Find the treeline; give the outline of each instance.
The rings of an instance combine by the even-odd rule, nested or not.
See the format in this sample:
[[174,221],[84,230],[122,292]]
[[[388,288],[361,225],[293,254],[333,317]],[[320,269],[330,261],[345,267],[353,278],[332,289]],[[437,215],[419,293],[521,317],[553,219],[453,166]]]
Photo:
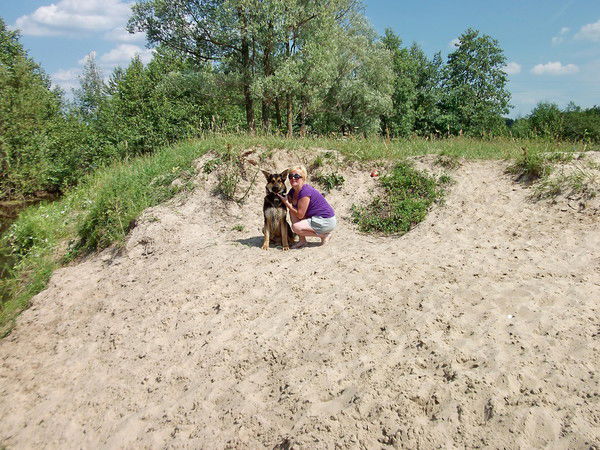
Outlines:
[[531,138],[540,137],[570,141],[581,141],[585,143],[600,143],[600,106],[584,109],[571,102],[566,108],[560,109],[557,104],[546,102],[540,102],[527,117],[507,122],[511,133],[517,137]]
[[552,128],[545,120],[536,121],[541,112],[511,124],[504,119],[509,110],[510,95],[506,88],[505,55],[496,40],[470,28],[460,36],[455,50],[444,61],[439,53],[429,58],[417,44],[407,46],[390,29],[379,37],[363,16],[358,0],[331,0],[327,2],[307,2],[303,0],[139,0],[134,6],[129,31],[143,31],[156,50],[153,60],[145,66],[137,57],[125,68],[117,68],[105,79],[92,54],[86,59],[79,87],[71,97],[51,88],[49,78],[20,45],[18,33],[9,30],[0,18],[0,199],[35,195],[38,191],[62,191],[99,166],[115,160],[150,152],[158,147],[208,131],[281,133],[290,136],[312,134],[368,135],[379,134],[391,138],[413,136],[444,137],[454,135],[492,136],[512,133],[578,139],[597,140],[597,109],[560,111],[561,126]]

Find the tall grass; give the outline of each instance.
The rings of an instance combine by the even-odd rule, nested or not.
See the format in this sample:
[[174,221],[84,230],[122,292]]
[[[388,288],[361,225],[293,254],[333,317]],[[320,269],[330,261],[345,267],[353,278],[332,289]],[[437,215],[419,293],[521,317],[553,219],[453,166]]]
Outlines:
[[555,143],[550,141],[527,141],[507,139],[483,140],[460,138],[430,141],[423,139],[398,140],[347,138],[300,138],[288,139],[279,136],[221,135],[210,135],[203,138],[162,149],[151,155],[130,159],[100,169],[82,180],[75,189],[67,193],[59,201],[36,205],[25,210],[0,240],[0,253],[8,253],[12,263],[0,284],[0,336],[9,332],[17,314],[28,306],[30,298],[45,287],[54,269],[79,255],[122,242],[135,220],[144,209],[164,201],[186,187],[185,183],[175,186],[171,183],[175,178],[188,179],[193,175],[192,162],[210,149],[222,153],[260,146],[268,149],[287,148],[293,150],[315,147],[336,150],[353,162],[382,159],[401,160],[411,156],[434,153],[471,159],[507,159],[520,155],[521,147],[526,146],[534,151],[574,151],[574,144]]
[[152,155],[118,163],[100,170],[86,179],[75,189],[58,201],[36,205],[23,211],[3,236],[0,245],[9,256],[13,266],[7,269],[7,275],[0,282],[0,335],[6,334],[11,328],[16,315],[26,308],[31,298],[45,287],[54,269],[83,253],[104,248],[114,243],[122,242],[135,218],[145,209],[164,201],[183,189],[172,185],[174,178],[189,178],[192,174],[192,162],[216,144],[210,140],[205,141],[183,143],[175,147],[165,148]]

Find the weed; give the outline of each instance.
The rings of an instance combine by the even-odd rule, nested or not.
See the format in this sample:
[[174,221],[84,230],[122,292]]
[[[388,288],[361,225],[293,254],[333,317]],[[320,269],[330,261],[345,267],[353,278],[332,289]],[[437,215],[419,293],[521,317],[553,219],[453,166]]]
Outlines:
[[461,166],[461,163],[458,156],[449,153],[443,150],[437,157],[434,162],[435,164],[448,169],[455,169]]
[[215,193],[222,195],[225,199],[230,200],[234,200],[239,180],[239,175],[231,170],[229,170],[219,175],[217,185],[215,189]]
[[525,147],[522,148],[523,153],[520,157],[516,158],[515,162],[507,168],[507,172],[517,176],[515,181],[521,182],[530,183],[540,178],[547,176],[551,173],[551,167],[540,151],[530,151]]
[[240,180],[245,175],[240,151],[234,149],[231,144],[227,144],[226,150],[221,156],[221,163],[217,172],[217,184],[214,191],[215,194],[220,195],[227,200],[236,200],[235,197]]
[[320,168],[324,165],[324,159],[322,155],[318,155],[309,166],[309,169],[311,172],[316,170]]
[[453,178],[446,174],[443,174],[439,176],[438,180],[438,184],[443,185],[449,185],[454,183],[455,181]]
[[312,179],[323,187],[326,192],[330,192],[333,189],[342,186],[345,181],[344,177],[342,175],[335,173],[330,173],[328,174],[318,174],[313,176]]
[[370,232],[382,232],[387,234],[408,232],[412,227],[424,219],[429,208],[434,202],[442,198],[443,192],[434,179],[426,173],[417,170],[407,163],[399,163],[388,176],[387,174],[379,180],[384,191],[384,197],[376,197],[369,205],[362,207],[353,205],[352,210],[353,219],[358,225],[360,230]]
[[553,177],[547,177],[541,180],[534,188],[532,197],[537,200],[557,197],[559,195],[564,194],[568,197],[577,196],[588,199],[596,196],[600,190],[600,185],[597,174],[591,171],[580,168],[576,168],[572,173],[562,173]]
[[243,232],[245,229],[244,225],[240,224],[238,224],[232,227],[232,231],[234,231]]
[[217,167],[223,163],[223,161],[219,158],[215,158],[208,160],[202,167],[202,169],[203,173],[208,174],[212,173]]
[[575,157],[574,153],[570,152],[553,152],[555,153],[550,153],[546,155],[545,159],[547,162],[556,163],[560,163],[564,164],[572,161],[576,158]]

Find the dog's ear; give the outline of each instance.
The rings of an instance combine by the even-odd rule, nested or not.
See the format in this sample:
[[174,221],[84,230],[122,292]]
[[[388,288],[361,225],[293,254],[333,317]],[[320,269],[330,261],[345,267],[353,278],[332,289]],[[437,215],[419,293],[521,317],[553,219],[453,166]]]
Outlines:
[[289,172],[289,169],[286,169],[282,172],[281,172],[280,176],[285,180],[286,179]]
[[267,180],[269,180],[270,175],[271,175],[268,171],[261,169],[261,171],[264,175]]

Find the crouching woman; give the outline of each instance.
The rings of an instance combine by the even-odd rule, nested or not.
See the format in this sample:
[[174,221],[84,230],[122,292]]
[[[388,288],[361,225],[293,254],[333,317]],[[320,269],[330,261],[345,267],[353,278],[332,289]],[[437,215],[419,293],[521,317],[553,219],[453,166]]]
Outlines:
[[299,237],[299,241],[291,247],[298,248],[304,247],[307,243],[306,237],[311,236],[320,237],[322,246],[329,241],[331,233],[337,224],[334,210],[321,193],[312,186],[306,182],[308,174],[305,166],[298,166],[289,169],[288,177],[292,188],[286,197],[280,196],[283,202],[290,212],[292,224],[292,229]]

